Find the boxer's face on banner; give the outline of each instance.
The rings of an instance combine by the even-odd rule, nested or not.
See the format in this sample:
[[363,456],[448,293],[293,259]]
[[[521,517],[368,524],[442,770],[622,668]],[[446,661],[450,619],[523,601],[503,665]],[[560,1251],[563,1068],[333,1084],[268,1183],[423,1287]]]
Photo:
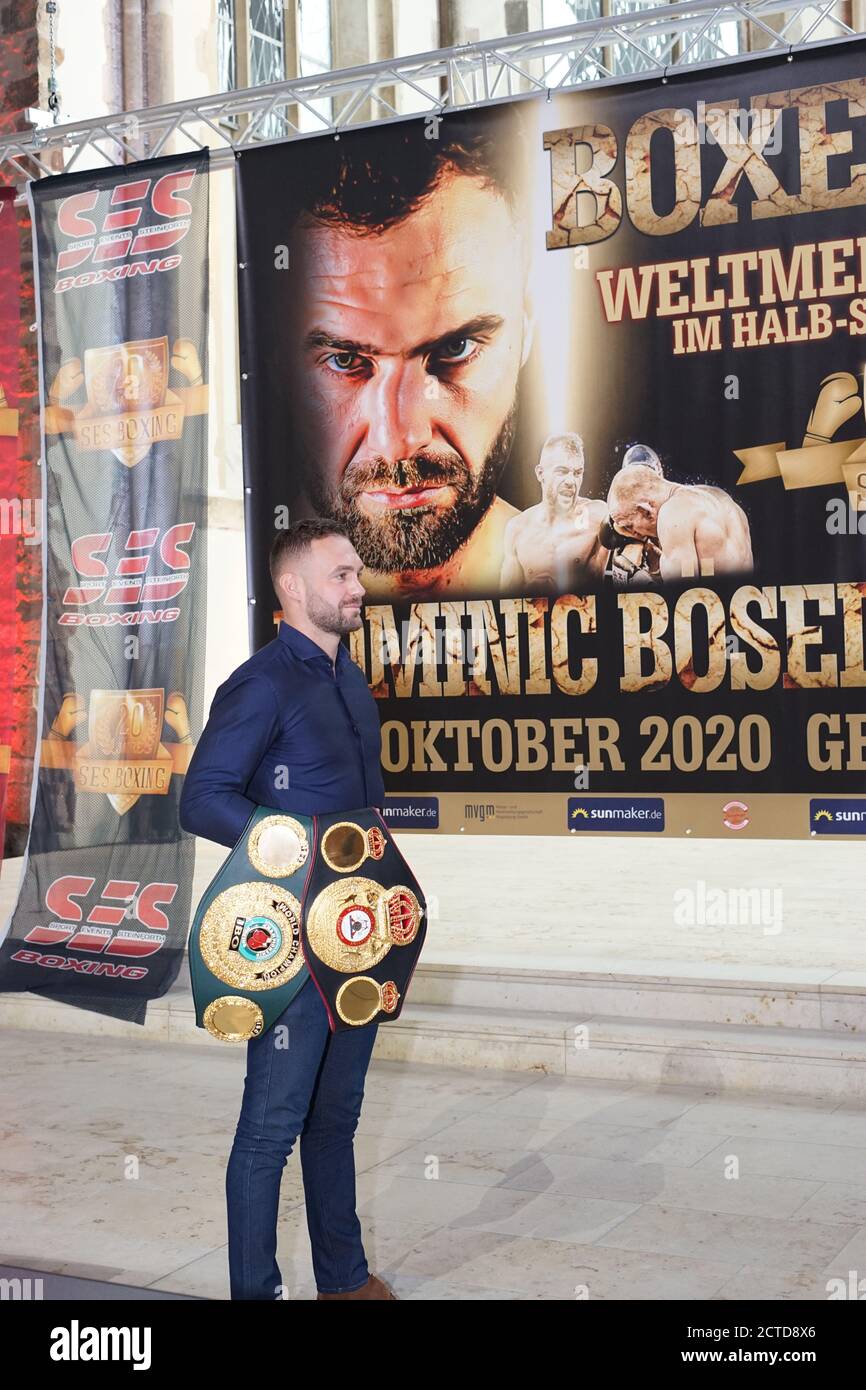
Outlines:
[[631,506],[625,514],[611,518],[615,528],[620,534],[642,539],[654,537],[657,530],[656,511],[649,503]]
[[610,486],[607,499],[611,522],[623,536],[634,536],[641,540],[654,537],[658,532],[658,510],[673,492],[673,485],[660,477],[654,468],[644,464],[635,464],[619,470]]
[[367,567],[382,571],[434,568],[444,563],[475,528],[494,496],[513,434],[518,375],[529,346],[520,237],[505,201],[477,178],[447,173],[423,204],[384,232],[361,235],[338,226],[302,225],[294,239],[304,291],[293,324],[293,413],[310,499],[319,511],[342,520]]
[[536,471],[541,483],[543,499],[551,506],[567,512],[573,508],[580,494],[584,473],[584,462],[580,457],[564,449],[553,449],[544,453]]

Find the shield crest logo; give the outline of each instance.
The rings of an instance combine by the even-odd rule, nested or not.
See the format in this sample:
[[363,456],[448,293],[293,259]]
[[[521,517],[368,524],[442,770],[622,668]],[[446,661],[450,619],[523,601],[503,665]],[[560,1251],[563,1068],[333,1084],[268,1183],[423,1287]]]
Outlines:
[[[91,692],[89,719],[90,745],[99,757],[126,763],[152,758],[158,753],[163,719],[164,690],[158,688],[143,690],[95,690]],[[138,799],[138,794],[127,792],[108,793],[108,799],[119,815],[125,814]]]
[[[114,438],[128,436],[131,440],[111,449],[115,457],[130,468],[146,456],[152,446],[152,437],[140,443],[142,433],[146,435],[145,421],[165,404],[168,387],[169,355],[168,337],[133,341],[84,351],[84,372],[88,403],[79,418],[94,417],[102,421],[112,421],[116,427]],[[125,421],[129,427],[123,430]]]

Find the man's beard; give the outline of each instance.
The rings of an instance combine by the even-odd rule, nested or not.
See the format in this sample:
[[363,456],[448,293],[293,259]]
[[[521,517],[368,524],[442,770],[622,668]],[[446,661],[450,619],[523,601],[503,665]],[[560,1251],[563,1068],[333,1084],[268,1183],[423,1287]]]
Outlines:
[[[322,475],[313,468],[307,468],[307,491],[318,513],[341,522],[365,567],[376,573],[436,569],[445,564],[473,532],[493,500],[514,437],[516,408],[513,403],[476,479],[457,452],[427,450],[389,465],[384,459],[374,459],[347,469],[336,491],[329,491]],[[409,488],[425,484],[452,485],[457,498],[449,508],[416,506],[401,511],[392,508],[375,517],[361,512],[356,503],[361,491]]]
[[354,630],[357,626],[358,613],[353,609],[349,611],[342,607],[335,607],[328,603],[317,594],[310,591],[306,597],[306,615],[320,631],[343,636]]

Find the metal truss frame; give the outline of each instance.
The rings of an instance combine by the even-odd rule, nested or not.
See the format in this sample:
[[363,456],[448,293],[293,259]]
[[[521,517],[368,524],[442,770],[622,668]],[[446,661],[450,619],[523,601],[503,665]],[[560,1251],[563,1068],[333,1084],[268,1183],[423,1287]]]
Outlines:
[[[791,60],[798,51],[856,37],[856,33],[836,12],[836,0],[691,0],[621,13],[560,28],[471,44],[393,60],[64,125],[50,125],[0,138],[0,179],[18,185],[78,167],[121,165],[169,152],[210,147],[213,164],[233,161],[236,150],[328,132],[338,137],[342,130],[425,114],[436,115],[523,95],[621,83],[656,76],[664,83],[682,72],[784,52]],[[746,53],[741,37],[731,53],[722,42],[722,26],[734,26],[761,47]],[[398,93],[412,93],[413,111],[398,108]]]

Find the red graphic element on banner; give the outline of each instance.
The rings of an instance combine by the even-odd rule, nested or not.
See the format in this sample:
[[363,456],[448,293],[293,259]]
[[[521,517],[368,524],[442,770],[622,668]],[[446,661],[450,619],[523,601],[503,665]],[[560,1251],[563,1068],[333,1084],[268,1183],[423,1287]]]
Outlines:
[[22,525],[21,502],[17,495],[19,353],[19,243],[13,189],[3,187],[0,191],[0,857],[2,861],[6,812],[6,793],[10,763],[15,647],[15,569],[17,537]]
[[750,823],[748,812],[749,808],[747,804],[737,800],[731,800],[723,808],[723,823],[727,829],[737,831],[745,829]]
[[[66,589],[62,601],[65,607],[80,608],[97,606],[97,611],[86,616],[73,613],[62,613],[58,622],[69,625],[85,622],[97,625],[130,620],[131,615],[108,614],[103,610],[131,605],[147,609],[154,617],[157,611],[148,605],[172,602],[183,592],[189,581],[190,556],[183,547],[191,541],[195,528],[194,522],[176,524],[160,534],[159,526],[129,532],[123,542],[114,545],[118,557],[111,569],[104,559],[116,538],[109,532],[87,534],[76,538],[71,547],[72,564],[83,582]],[[175,618],[179,611],[172,608],[171,613]],[[163,620],[170,620],[167,613],[162,613]]]
[[64,875],[50,883],[45,895],[45,907],[52,917],[47,923],[34,926],[23,938],[25,942],[43,947],[63,945],[76,951],[139,959],[153,955],[164,946],[170,921],[158,904],[171,904],[178,890],[178,883],[154,882],[141,887],[138,881],[112,880],[105,885],[82,926],[83,908],[78,899],[89,896],[96,881],[92,876]]
[[[94,210],[100,197],[99,189],[91,189],[65,199],[59,206],[57,215],[58,231],[71,242],[57,255],[57,273],[75,269],[88,262],[95,264],[124,260],[128,256],[162,253],[185,238],[190,228],[192,209],[191,203],[180,195],[193,184],[195,169],[165,175],[157,180],[150,195],[150,205],[162,224],[135,231],[141,219],[143,205],[153,180],[142,179],[119,185],[112,192],[109,206],[125,205],[120,210],[107,213],[99,227],[88,214]],[[116,273],[99,277],[94,274],[58,281],[55,292],[61,292],[73,285],[96,283],[101,279],[120,278]],[[174,269],[177,263],[176,259],[171,267],[159,265],[157,269]]]

